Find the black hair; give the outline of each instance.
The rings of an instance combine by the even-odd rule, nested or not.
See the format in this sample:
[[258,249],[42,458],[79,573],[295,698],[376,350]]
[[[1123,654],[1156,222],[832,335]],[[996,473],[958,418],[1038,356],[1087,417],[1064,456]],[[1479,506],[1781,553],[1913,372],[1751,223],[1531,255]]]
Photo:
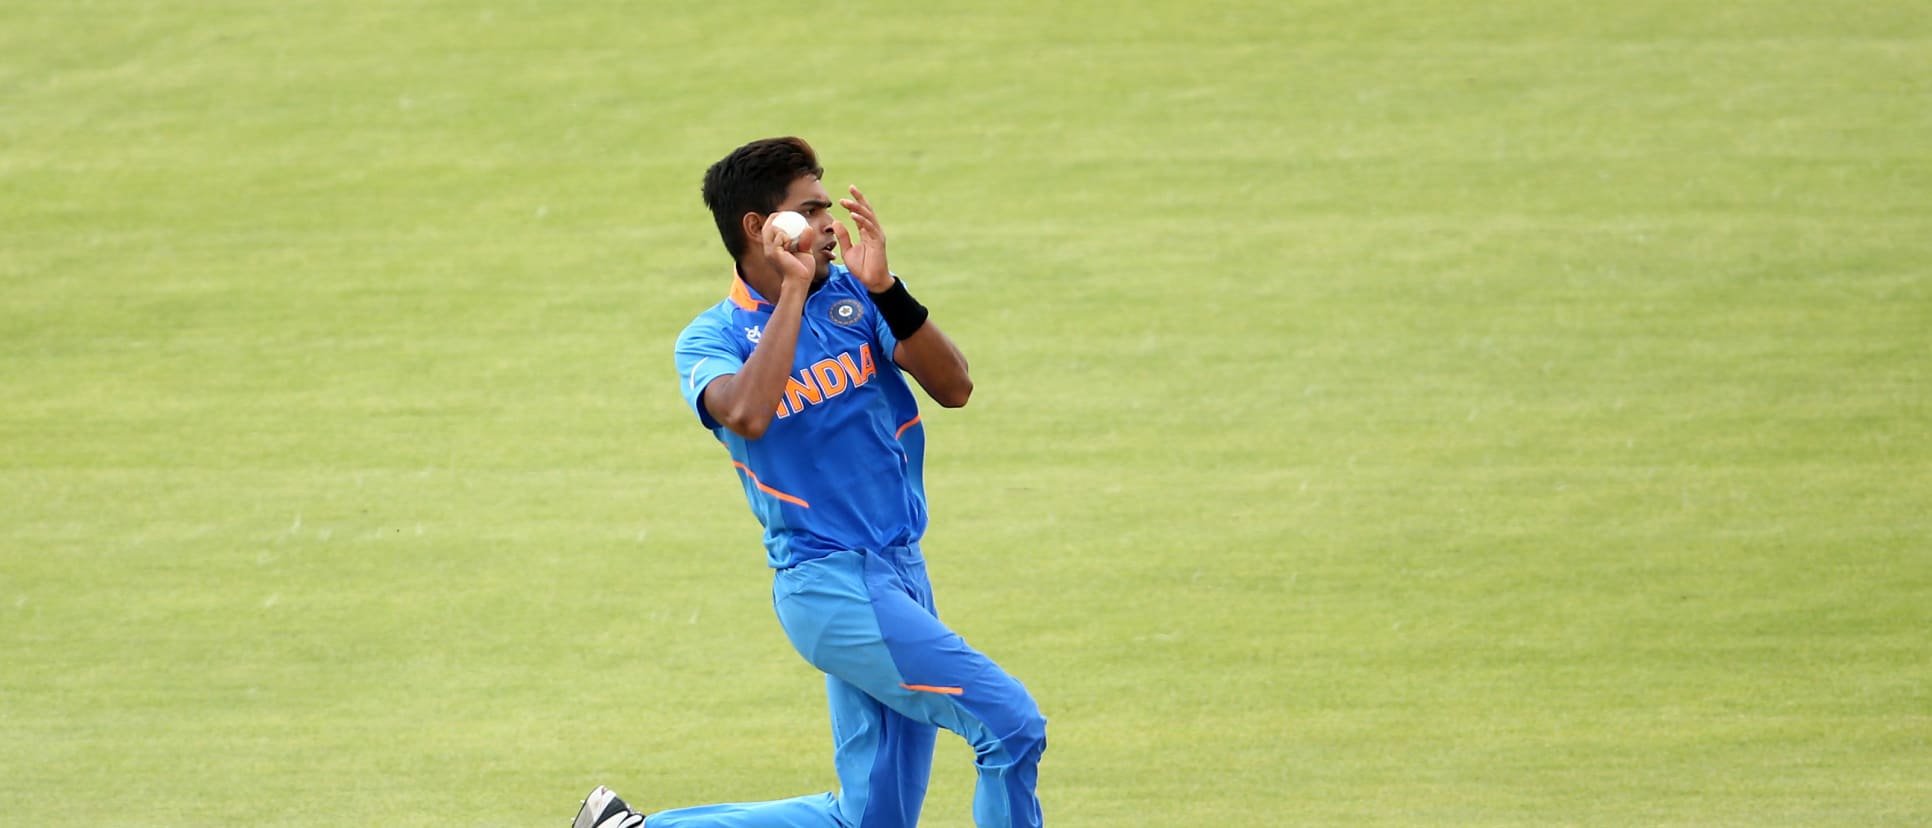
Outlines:
[[735,261],[745,252],[747,241],[741,221],[743,215],[750,212],[765,214],[775,211],[782,202],[792,182],[801,176],[822,177],[823,171],[811,146],[800,137],[783,137],[758,140],[741,146],[706,170],[702,188],[703,199],[712,212],[723,243]]

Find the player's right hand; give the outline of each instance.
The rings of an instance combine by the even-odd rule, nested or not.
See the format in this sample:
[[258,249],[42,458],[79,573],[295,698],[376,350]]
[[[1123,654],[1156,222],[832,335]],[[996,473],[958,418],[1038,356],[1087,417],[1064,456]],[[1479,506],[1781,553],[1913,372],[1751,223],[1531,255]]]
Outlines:
[[802,252],[793,250],[791,239],[772,222],[767,221],[760,232],[765,258],[783,276],[783,288],[809,289],[816,273],[816,256],[810,250]]

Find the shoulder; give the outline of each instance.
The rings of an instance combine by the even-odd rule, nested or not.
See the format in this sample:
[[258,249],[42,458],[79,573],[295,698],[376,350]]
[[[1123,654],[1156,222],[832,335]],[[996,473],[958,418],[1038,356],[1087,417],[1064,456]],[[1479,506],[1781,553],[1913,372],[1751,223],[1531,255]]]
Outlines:
[[698,331],[729,328],[733,322],[733,305],[729,299],[710,306],[696,315],[683,327],[683,333]]
[[727,340],[734,324],[730,301],[725,301],[711,307],[700,313],[684,326],[677,338],[678,347],[682,349],[689,344]]

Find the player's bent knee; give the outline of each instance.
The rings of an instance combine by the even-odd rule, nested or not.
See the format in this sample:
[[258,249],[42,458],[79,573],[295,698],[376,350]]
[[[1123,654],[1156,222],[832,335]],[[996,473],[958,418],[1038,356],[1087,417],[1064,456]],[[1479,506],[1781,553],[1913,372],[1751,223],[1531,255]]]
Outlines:
[[1046,741],[1046,718],[1030,705],[1027,710],[1009,719],[1010,730],[982,751],[978,759],[980,765],[988,767],[1008,767],[1036,762],[1045,749]]
[[1014,755],[1036,759],[1044,751],[1046,744],[1046,718],[1035,708],[1023,720],[1023,727],[1006,740],[1008,748]]

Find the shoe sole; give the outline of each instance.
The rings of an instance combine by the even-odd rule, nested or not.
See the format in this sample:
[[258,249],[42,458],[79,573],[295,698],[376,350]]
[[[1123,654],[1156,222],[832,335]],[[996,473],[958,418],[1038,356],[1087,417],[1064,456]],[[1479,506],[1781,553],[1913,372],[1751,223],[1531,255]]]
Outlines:
[[600,785],[586,797],[573,823],[572,828],[593,828],[595,822],[616,795],[611,789]]

